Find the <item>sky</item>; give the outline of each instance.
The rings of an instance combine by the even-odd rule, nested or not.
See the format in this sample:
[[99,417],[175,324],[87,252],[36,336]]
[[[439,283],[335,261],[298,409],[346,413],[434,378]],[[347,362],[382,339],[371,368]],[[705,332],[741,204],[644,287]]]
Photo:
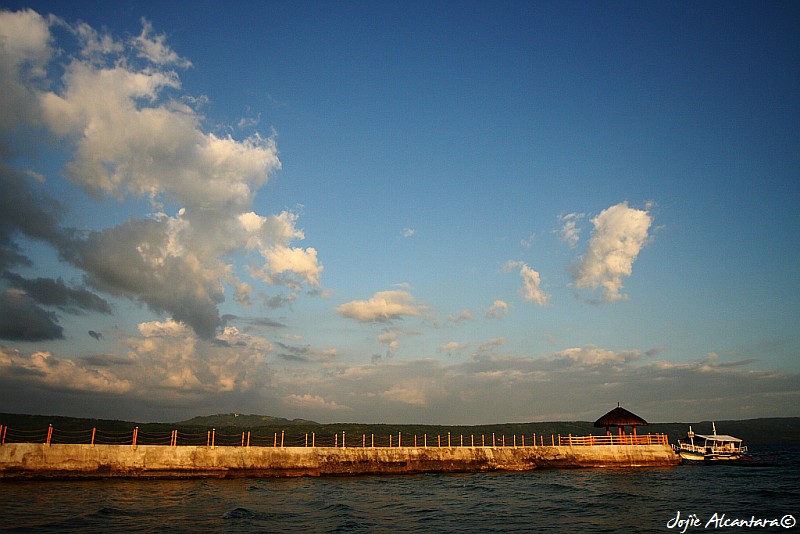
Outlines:
[[596,419],[618,404],[653,422],[800,416],[800,45],[798,2],[271,2],[0,2],[0,20],[0,411],[164,422],[217,413],[251,413],[324,422],[403,423],[454,425]]

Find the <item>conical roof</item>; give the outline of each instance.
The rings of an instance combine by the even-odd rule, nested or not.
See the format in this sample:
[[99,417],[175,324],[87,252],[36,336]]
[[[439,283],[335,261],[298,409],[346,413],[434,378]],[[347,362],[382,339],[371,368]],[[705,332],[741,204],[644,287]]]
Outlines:
[[619,406],[617,406],[597,420],[594,424],[595,427],[609,427],[638,426],[649,425],[645,420],[629,411]]

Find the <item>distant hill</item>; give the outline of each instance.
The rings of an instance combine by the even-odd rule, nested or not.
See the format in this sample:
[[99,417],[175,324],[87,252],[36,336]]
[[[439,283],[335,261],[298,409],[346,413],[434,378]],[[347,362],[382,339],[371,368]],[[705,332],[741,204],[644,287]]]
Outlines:
[[[273,416],[230,413],[196,417],[183,421],[168,423],[139,423],[130,421],[108,420],[54,416],[0,413],[0,424],[16,430],[45,430],[51,424],[60,430],[68,431],[89,430],[95,427],[107,431],[128,431],[137,426],[141,432],[169,432],[173,429],[191,433],[215,429],[220,433],[240,434],[245,430],[265,436],[286,434],[297,439],[305,433],[315,433],[318,437],[345,433],[349,436],[371,435],[384,436],[400,433],[404,436],[431,436],[452,434],[454,441],[460,436],[480,435],[515,436],[545,436],[545,442],[550,435],[574,436],[605,433],[605,429],[594,427],[592,422],[580,421],[509,423],[470,426],[458,425],[386,424],[340,423],[323,424],[303,419],[290,420]],[[718,433],[739,437],[748,445],[800,444],[800,417],[715,421]],[[637,434],[662,433],[668,436],[671,443],[684,436],[690,427],[698,434],[711,434],[712,421],[692,422],[654,423],[637,429]]]
[[186,426],[193,426],[231,428],[239,427],[242,428],[255,428],[267,426],[272,426],[319,425],[319,423],[302,419],[289,420],[284,418],[263,415],[228,413],[230,414],[220,414],[205,416],[197,416],[184,421],[176,422],[175,425]]

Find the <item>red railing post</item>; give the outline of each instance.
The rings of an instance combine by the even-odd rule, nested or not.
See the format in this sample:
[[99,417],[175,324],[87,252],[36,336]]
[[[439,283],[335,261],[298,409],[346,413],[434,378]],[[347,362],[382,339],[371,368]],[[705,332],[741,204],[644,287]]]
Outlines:
[[91,440],[91,446],[94,446],[95,442],[96,432],[96,427],[93,427],[92,431]]
[[46,445],[50,446],[52,437],[53,429],[52,424],[50,424],[48,428],[48,430],[46,440]]

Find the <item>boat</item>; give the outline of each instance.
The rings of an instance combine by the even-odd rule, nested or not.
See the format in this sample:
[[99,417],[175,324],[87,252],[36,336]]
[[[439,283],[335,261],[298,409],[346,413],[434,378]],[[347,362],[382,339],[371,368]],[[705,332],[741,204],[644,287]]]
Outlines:
[[742,439],[727,435],[717,434],[716,427],[712,422],[713,435],[695,434],[690,426],[686,437],[679,439],[675,450],[685,462],[695,462],[714,463],[740,460],[747,452],[747,447],[742,444]]

